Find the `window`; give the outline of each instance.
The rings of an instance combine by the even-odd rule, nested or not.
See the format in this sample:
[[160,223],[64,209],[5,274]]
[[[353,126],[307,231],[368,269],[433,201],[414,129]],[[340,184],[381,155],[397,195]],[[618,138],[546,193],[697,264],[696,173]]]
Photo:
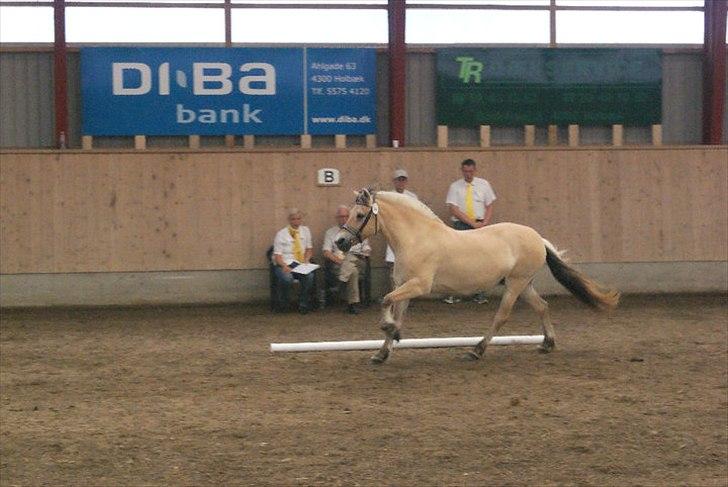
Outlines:
[[703,12],[633,11],[559,11],[556,15],[556,43],[596,44],[603,43],[614,44],[618,43],[631,44],[703,44]]
[[521,43],[532,44],[538,43],[545,44],[549,43],[549,13],[545,10],[463,10],[459,9],[447,10],[412,9],[407,11],[406,26],[406,42],[413,44]]
[[334,43],[338,44],[355,43],[388,43],[387,11],[382,9],[232,9],[232,41],[238,43]]
[[0,5],[0,43],[6,43],[10,42],[19,43],[33,43],[37,42],[46,43],[52,43],[54,39],[54,28],[53,9],[49,7],[5,7]]
[[107,42],[112,43],[135,42],[154,42],[158,43],[181,42],[224,42],[224,13],[222,9],[164,8],[134,8],[110,7],[106,8],[90,7],[67,7],[66,12],[66,40],[71,43],[90,42]]

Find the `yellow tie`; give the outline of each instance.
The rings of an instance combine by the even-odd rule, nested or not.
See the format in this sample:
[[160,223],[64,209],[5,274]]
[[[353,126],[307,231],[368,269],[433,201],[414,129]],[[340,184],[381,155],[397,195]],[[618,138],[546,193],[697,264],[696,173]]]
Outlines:
[[465,212],[468,217],[475,220],[475,215],[473,193],[473,183],[467,183],[465,198]]
[[289,226],[289,233],[293,239],[293,253],[296,260],[300,263],[304,263],[304,253],[299,235],[299,231]]

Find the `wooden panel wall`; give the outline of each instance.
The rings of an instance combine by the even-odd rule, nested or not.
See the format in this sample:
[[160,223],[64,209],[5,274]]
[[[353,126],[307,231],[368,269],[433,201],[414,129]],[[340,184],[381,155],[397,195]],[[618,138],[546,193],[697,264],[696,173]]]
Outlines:
[[[566,248],[575,262],[719,261],[728,259],[728,156],[725,147],[668,148],[514,149],[425,149],[245,151],[161,151],[73,152],[0,152],[0,274],[43,273],[244,269],[265,268],[264,254],[276,230],[284,226],[287,206],[295,205],[306,211],[305,223],[312,228],[317,252],[337,204],[352,202],[352,189],[371,184],[389,190],[391,171],[398,166],[410,171],[410,187],[440,215],[446,217],[444,201],[449,183],[460,176],[459,162],[468,156],[478,161],[478,174],[491,182],[497,194],[495,221],[516,221],[532,226],[558,246]],[[316,169],[331,166],[341,170],[342,187],[316,187]],[[383,243],[375,244],[376,266],[382,262]]]

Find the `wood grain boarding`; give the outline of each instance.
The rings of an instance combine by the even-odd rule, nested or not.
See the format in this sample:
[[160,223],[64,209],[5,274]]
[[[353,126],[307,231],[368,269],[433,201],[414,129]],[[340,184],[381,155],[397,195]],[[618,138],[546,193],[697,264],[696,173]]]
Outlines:
[[[728,260],[728,158],[725,147],[583,148],[542,149],[483,148],[461,149],[298,150],[118,151],[3,151],[0,156],[0,274],[41,273],[261,269],[265,267],[264,253],[276,231],[285,224],[287,207],[294,205],[305,211],[305,223],[312,229],[316,254],[337,205],[351,203],[353,189],[369,185],[390,189],[392,170],[401,166],[410,172],[410,187],[446,221],[445,198],[449,183],[460,176],[459,162],[468,157],[478,161],[478,175],[488,178],[496,192],[495,221],[513,221],[532,226],[557,245],[567,249],[575,262],[634,262],[719,261]],[[341,187],[316,187],[316,169],[330,166],[341,170]],[[382,265],[383,241],[375,242],[374,266]]]

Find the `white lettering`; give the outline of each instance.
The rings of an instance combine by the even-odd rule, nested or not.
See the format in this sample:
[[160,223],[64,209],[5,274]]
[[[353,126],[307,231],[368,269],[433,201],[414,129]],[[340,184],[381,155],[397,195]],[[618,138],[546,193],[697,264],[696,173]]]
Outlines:
[[170,95],[170,84],[169,67],[169,63],[164,63],[159,66],[158,72],[159,84],[159,95]]
[[200,109],[199,114],[198,121],[201,123],[216,123],[217,119],[215,110],[209,109]]
[[194,111],[189,109],[185,109],[182,104],[176,104],[176,112],[177,114],[176,119],[178,124],[185,124],[194,122],[196,118],[196,115]]
[[[124,96],[131,95],[142,95],[148,93],[151,89],[152,85],[151,74],[151,70],[148,65],[141,63],[112,63],[112,91],[113,95],[120,95]],[[140,82],[138,86],[134,87],[126,87],[124,84],[124,71],[138,71],[140,78]]]
[[[253,75],[243,76],[239,81],[239,89],[241,93],[253,95],[276,95],[276,74],[275,69],[271,64],[265,63],[246,63],[240,66],[240,72],[248,72],[254,69],[262,69],[264,74],[260,75]],[[252,86],[253,83],[261,83],[264,85],[258,88]]]
[[242,110],[232,109],[220,109],[219,111],[209,108],[204,108],[196,110],[186,108],[181,104],[176,104],[176,122],[179,124],[189,124],[195,122],[207,124],[224,123],[240,123],[242,118],[242,123],[262,123],[261,117],[262,109],[251,109],[250,104],[243,104]]
[[256,123],[262,123],[260,119],[256,116],[261,112],[261,109],[256,109],[251,112],[249,104],[243,104],[243,123],[250,123],[250,121],[254,121]]
[[239,123],[239,114],[238,110],[232,109],[220,109],[220,123],[228,123],[228,115],[230,115],[232,119],[231,123]]
[[[232,92],[232,83],[229,78],[232,72],[230,65],[223,63],[193,63],[193,93],[196,95],[226,95]],[[218,74],[204,74],[208,71],[216,70]],[[214,88],[207,87],[206,84],[217,84],[218,86]]]

